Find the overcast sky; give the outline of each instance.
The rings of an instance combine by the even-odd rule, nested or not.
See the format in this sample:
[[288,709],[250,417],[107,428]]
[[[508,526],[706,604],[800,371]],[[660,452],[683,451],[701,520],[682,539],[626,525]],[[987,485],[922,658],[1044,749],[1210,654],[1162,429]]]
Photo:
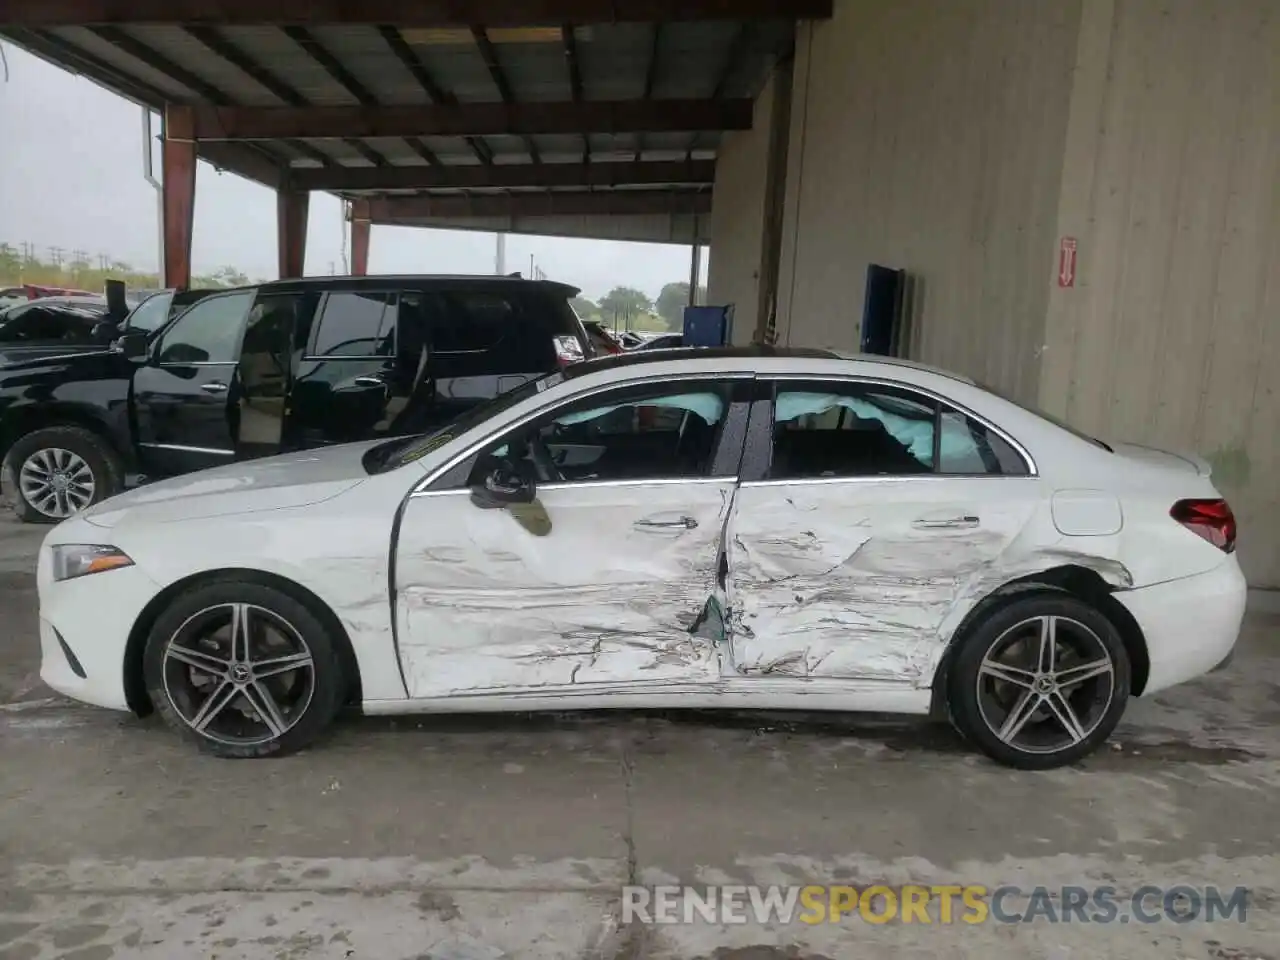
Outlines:
[[[3,42],[9,80],[0,85],[0,242],[35,244],[42,258],[50,247],[85,250],[93,261],[101,252],[140,268],[157,268],[158,237],[156,192],[143,178],[141,113],[138,106]],[[275,278],[277,261],[274,193],[264,187],[201,163],[198,167],[192,268],[199,274],[231,264],[252,277]],[[507,270],[528,270],[530,254],[550,278],[570,282],[595,299],[617,285],[636,286],[655,298],[664,283],[689,279],[689,248],[677,246],[514,236],[507,241]],[[492,234],[374,226],[371,245],[370,272],[493,273],[496,241]],[[337,199],[316,192],[311,199],[306,273],[341,272],[345,226]]]

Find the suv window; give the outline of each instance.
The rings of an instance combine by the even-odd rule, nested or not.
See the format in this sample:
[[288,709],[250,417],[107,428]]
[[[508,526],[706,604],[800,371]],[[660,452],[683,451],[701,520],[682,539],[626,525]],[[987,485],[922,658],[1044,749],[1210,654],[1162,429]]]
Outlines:
[[253,290],[211,297],[197,303],[179,317],[163,336],[157,351],[157,362],[161,364],[236,363],[240,337],[248,309],[254,297]]
[[456,289],[418,295],[430,319],[429,344],[436,377],[440,379],[479,376],[532,375],[553,369],[558,363],[557,342],[570,336],[581,345],[580,328],[568,302],[536,291]]
[[1011,445],[984,424],[932,398],[904,388],[844,382],[815,382],[779,386],[775,402],[773,453],[770,475],[772,479],[798,479],[942,473],[970,475],[1028,475],[1028,466]]
[[170,317],[170,306],[173,301],[173,293],[163,292],[150,296],[137,305],[127,318],[126,325],[127,332],[150,334],[160,329]]
[[313,342],[306,352],[310,357],[318,359],[389,357],[395,354],[395,318],[394,295],[386,292],[347,291],[330,293],[325,299],[322,312]]
[[551,414],[502,437],[487,448],[477,459],[469,484],[480,482],[498,458],[526,461],[533,470],[539,446],[545,448],[564,482],[672,479],[704,477],[710,473],[720,431],[729,407],[729,387],[726,383],[699,380],[691,382],[624,388],[560,407]]

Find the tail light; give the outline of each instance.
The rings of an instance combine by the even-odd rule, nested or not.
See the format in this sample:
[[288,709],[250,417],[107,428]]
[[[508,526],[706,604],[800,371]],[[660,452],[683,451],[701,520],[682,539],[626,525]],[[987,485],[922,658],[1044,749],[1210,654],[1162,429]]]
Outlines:
[[1225,499],[1187,499],[1176,502],[1170,512],[1171,518],[1228,554],[1234,550],[1237,534],[1237,524],[1231,509]]
[[581,344],[575,336],[555,336],[553,339],[558,367],[562,368],[584,360],[584,352]]

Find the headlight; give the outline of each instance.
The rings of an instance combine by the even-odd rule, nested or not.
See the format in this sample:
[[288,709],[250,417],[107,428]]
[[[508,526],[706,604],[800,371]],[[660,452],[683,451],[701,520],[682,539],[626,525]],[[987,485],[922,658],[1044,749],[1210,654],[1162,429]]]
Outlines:
[[113,546],[67,544],[53,546],[52,551],[54,581],[61,581],[127,566],[133,565],[133,561],[124,552]]

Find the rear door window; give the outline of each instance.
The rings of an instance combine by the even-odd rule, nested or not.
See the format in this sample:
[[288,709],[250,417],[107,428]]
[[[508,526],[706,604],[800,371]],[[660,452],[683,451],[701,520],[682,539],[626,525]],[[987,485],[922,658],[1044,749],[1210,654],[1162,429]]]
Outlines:
[[392,357],[395,353],[395,327],[396,311],[394,294],[384,292],[343,291],[328,294],[325,298],[321,315],[307,350],[309,357],[316,359],[362,359]]
[[823,382],[779,384],[775,402],[773,459],[770,476],[775,479],[798,479],[925,474],[1023,476],[1030,474],[1028,463],[1002,435],[979,420],[943,402],[903,387],[844,381]]

